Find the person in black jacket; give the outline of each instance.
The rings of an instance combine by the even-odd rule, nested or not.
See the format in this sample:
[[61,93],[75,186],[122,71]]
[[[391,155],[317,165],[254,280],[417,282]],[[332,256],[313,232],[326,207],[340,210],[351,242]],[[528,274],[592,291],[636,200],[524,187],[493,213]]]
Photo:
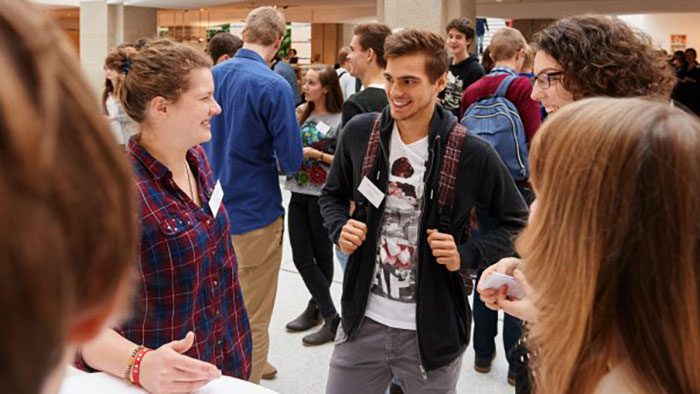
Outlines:
[[[387,65],[385,72],[386,88],[390,106],[379,113],[357,115],[345,126],[330,174],[319,201],[324,221],[334,243],[350,256],[344,279],[341,326],[338,330],[326,391],[332,393],[382,392],[394,377],[398,377],[405,392],[455,393],[462,355],[469,341],[471,318],[461,272],[489,264],[513,253],[511,238],[526,224],[527,208],[506,168],[488,143],[470,134],[464,138],[459,159],[454,199],[447,232],[438,232],[438,178],[449,135],[458,119],[437,103],[437,95],[446,83],[447,57],[443,38],[426,30],[405,29],[388,37],[385,46]],[[470,212],[477,203],[495,218],[495,229],[477,240],[468,240],[465,230],[470,225]],[[381,116],[379,150],[368,177],[360,179],[364,155],[377,116]],[[357,201],[357,207],[351,219],[347,210],[349,200]],[[369,197],[367,183],[371,183],[380,201]]]
[[447,48],[451,59],[447,76],[447,82],[444,89],[439,96],[444,107],[452,112],[455,116],[459,116],[463,93],[466,91],[469,86],[485,75],[484,69],[479,62],[479,57],[475,54],[470,54],[468,50],[474,40],[475,32],[469,19],[465,17],[460,17],[450,21],[446,27],[447,39]]

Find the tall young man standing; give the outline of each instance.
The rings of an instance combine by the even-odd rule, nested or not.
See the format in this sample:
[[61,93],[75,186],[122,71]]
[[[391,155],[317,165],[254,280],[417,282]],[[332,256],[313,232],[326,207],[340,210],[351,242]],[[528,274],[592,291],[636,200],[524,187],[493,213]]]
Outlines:
[[214,68],[215,98],[222,108],[222,114],[211,119],[212,141],[204,145],[215,175],[219,179],[223,188],[223,202],[230,217],[232,238],[238,262],[240,283],[251,326],[253,342],[253,363],[250,381],[258,383],[264,374],[269,378],[277,372],[267,361],[269,342],[268,330],[275,299],[282,252],[284,211],[278,176],[278,166],[284,172],[294,172],[300,168],[302,160],[302,145],[291,88],[285,80],[269,68],[268,63],[277,53],[285,31],[284,18],[272,7],[261,7],[252,11],[248,16],[242,33],[244,44],[232,59]]
[[468,49],[475,37],[475,31],[470,25],[470,20],[464,17],[452,19],[446,27],[447,37],[447,49],[451,58],[446,86],[440,96],[443,106],[458,117],[463,93],[470,85],[478,80],[485,74],[476,54],[469,54]]
[[[326,393],[383,392],[393,377],[398,377],[405,393],[454,393],[461,365],[461,357],[469,341],[471,317],[460,270],[472,269],[512,254],[511,236],[525,224],[527,209],[504,165],[487,142],[468,134],[459,146],[461,154],[448,163],[456,166],[451,211],[438,210],[442,182],[438,180],[451,133],[455,133],[456,118],[437,104],[437,95],[446,84],[447,56],[442,38],[428,30],[407,29],[391,35],[385,43],[387,66],[384,74],[390,107],[383,110],[379,123],[375,124],[378,114],[357,115],[345,128],[328,181],[320,199],[322,213],[333,240],[349,257],[342,298],[342,320],[330,366]],[[469,224],[469,213],[476,203],[486,208],[495,218],[496,228],[477,241],[469,240],[464,231]],[[360,177],[369,144],[379,144],[375,162],[365,162],[366,176]],[[357,209],[350,219],[347,208],[349,200],[357,200]],[[378,141],[370,142],[371,135],[377,135]]]
[[384,42],[391,33],[391,29],[386,25],[375,23],[361,24],[355,27],[350,45],[350,53],[346,56],[350,66],[350,74],[362,81],[363,90],[353,95],[344,103],[342,111],[342,124],[345,125],[353,117],[358,114],[369,112],[381,111],[388,103],[384,89],[384,80],[383,73],[386,63],[384,56]]

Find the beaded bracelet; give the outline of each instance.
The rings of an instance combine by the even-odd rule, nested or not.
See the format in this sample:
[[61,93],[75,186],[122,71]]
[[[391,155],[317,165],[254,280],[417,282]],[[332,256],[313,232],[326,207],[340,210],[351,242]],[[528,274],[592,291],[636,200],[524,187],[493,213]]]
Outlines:
[[130,378],[132,367],[133,366],[136,354],[144,348],[144,346],[140,345],[132,351],[128,360],[127,366],[125,371],[123,375],[123,379],[129,383],[131,383],[132,382]]
[[153,349],[144,348],[139,351],[134,358],[134,362],[132,370],[132,375],[131,373],[133,383],[137,386],[141,387],[140,380],[140,369],[143,358],[146,354]]

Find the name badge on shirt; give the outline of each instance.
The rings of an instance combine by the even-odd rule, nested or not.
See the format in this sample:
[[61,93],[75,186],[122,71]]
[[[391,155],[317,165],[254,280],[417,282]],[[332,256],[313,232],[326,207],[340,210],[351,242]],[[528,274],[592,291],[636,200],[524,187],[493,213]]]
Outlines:
[[322,121],[319,121],[316,125],[316,130],[324,136],[326,136],[329,131],[330,131],[331,127]]
[[216,217],[222,202],[224,194],[220,181],[217,181],[213,192],[209,201],[209,207],[215,219]]
[[379,207],[385,196],[385,194],[365,176],[362,180],[358,188],[359,192],[366,197],[375,208],[379,208]]

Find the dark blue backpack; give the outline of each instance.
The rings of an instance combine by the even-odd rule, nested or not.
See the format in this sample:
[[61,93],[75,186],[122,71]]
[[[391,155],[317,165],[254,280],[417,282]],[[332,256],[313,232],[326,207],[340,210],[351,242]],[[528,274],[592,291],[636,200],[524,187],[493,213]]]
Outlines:
[[512,82],[518,77],[514,75],[508,75],[503,80],[494,94],[480,99],[468,107],[461,121],[468,131],[486,140],[494,147],[515,181],[523,181],[529,179],[528,152],[523,124],[516,106],[506,98],[507,91]]

